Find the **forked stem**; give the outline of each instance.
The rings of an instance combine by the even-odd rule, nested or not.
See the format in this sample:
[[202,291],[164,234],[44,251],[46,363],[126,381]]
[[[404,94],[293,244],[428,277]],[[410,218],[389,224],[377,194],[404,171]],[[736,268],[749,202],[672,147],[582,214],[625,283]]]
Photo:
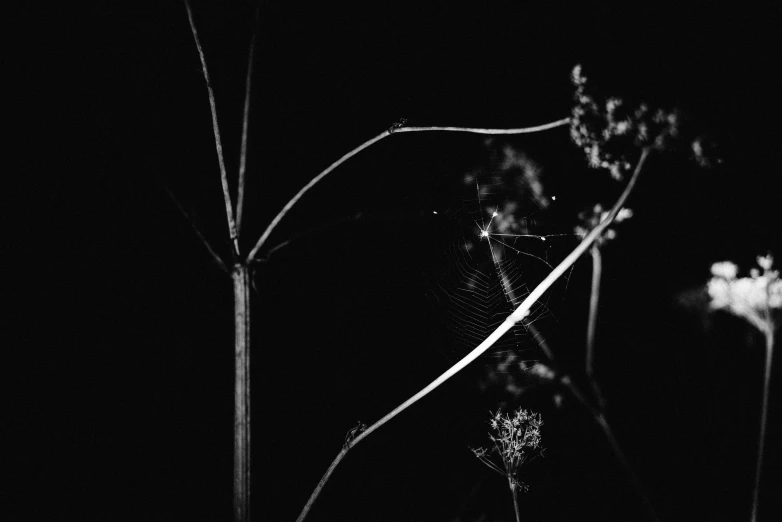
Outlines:
[[303,521],[334,470],[350,449],[397,415],[441,385],[477,358],[487,350],[519,321],[526,317],[532,307],[542,296],[577,260],[602,234],[613,221],[634,188],[649,153],[649,148],[644,148],[630,180],[607,217],[592,230],[572,252],[534,289],[505,321],[478,346],[453,366],[421,390],[405,401],[344,446],[332,463],[314,490],[296,521]]

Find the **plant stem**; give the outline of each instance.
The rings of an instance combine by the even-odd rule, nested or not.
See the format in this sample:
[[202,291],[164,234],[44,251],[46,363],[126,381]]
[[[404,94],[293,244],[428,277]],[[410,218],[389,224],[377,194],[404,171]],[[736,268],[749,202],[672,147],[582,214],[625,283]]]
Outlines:
[[251,91],[251,82],[253,70],[255,45],[258,27],[257,26],[260,5],[255,10],[255,23],[249,49],[246,79],[245,86],[245,96],[243,110],[243,115],[240,156],[238,178],[237,193],[236,216],[236,230],[238,236],[241,232],[245,195],[245,182],[247,151],[247,144]]
[[193,17],[193,13],[188,0],[184,1],[191,29],[199,56],[205,81],[207,88],[211,114],[213,130],[220,171],[222,189],[228,227],[231,241],[235,256],[239,255],[238,239],[229,190],[226,170],[222,145],[218,123],[215,98],[208,71],[205,58]]
[[657,520],[656,514],[645,490],[618,443],[605,417],[604,409],[601,407],[595,408],[569,376],[561,371],[554,357],[553,352],[534,324],[530,323],[526,326],[532,334],[534,339],[540,339],[538,343],[548,358],[555,372],[559,376],[559,380],[578,401],[584,406],[601,429],[608,440],[612,450],[623,468],[627,473],[638,495],[642,497],[649,510],[651,519]]
[[768,403],[774,339],[774,327],[770,320],[769,324],[765,330],[766,344],[766,355],[764,377],[764,383],[759,437],[759,447],[756,465],[753,495],[752,522],[756,522],[757,518],[760,483],[761,472],[764,452],[765,439],[765,435],[768,413]]
[[516,486],[511,477],[508,477],[509,485],[511,493],[513,499],[516,522],[520,522],[520,514],[517,495]]
[[593,371],[594,351],[594,343],[599,300],[602,266],[602,259],[599,247],[596,242],[591,248],[590,251],[592,259],[592,276],[590,300],[589,316],[587,328],[586,347],[586,374],[601,410],[605,409],[605,403],[603,395],[595,379]]
[[251,439],[250,435],[251,425],[250,392],[250,282],[249,271],[246,265],[237,264],[232,274],[233,280],[235,307],[235,347],[234,434],[233,491],[234,522],[246,522],[250,520],[251,476]]
[[523,301],[485,340],[463,358],[425,387],[380,419],[350,442],[337,456],[313,492],[305,507],[297,520],[301,522],[319,494],[331,473],[345,455],[349,449],[359,443],[376,430],[445,382],[477,358],[488,349],[519,321],[525,317],[534,304],[576,261],[600,236],[612,222],[634,188],[650,149],[643,150],[632,177],[607,217],[590,232],[582,241]]
[[312,493],[297,519],[297,522],[302,522],[305,518],[323,488],[333,472],[344,457],[354,444],[354,441],[345,445],[332,462],[331,464],[320,480],[318,484]]
[[538,126],[510,129],[493,129],[458,127],[444,127],[440,126],[424,127],[407,127],[387,129],[344,155],[312,179],[293,196],[278,214],[274,217],[253,248],[247,258],[247,262],[251,263],[272,232],[292,207],[297,203],[299,199],[322,179],[346,161],[377,142],[393,134],[408,132],[426,132],[433,131],[462,132],[480,134],[499,134],[512,135],[539,132],[568,124],[570,119],[566,118]]

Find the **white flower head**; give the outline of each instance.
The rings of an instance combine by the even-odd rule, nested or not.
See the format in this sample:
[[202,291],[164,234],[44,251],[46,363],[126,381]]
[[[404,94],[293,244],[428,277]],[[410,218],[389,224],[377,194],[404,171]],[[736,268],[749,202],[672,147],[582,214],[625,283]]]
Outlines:
[[754,267],[750,272],[750,276],[737,278],[738,270],[737,265],[729,261],[714,263],[711,268],[713,277],[707,284],[707,290],[711,300],[710,305],[712,309],[722,309],[746,320],[763,332],[773,330],[774,324],[772,310],[782,308],[782,280],[780,280],[778,271],[772,270],[773,259],[770,255],[757,257],[757,261],[763,272]]
[[770,270],[773,264],[773,257],[769,254],[765,256],[757,256],[757,262],[760,267],[767,271]]
[[630,218],[633,217],[633,213],[632,209],[623,207],[624,208],[621,208],[616,217],[614,221],[618,223]]
[[737,274],[738,270],[737,265],[729,261],[724,261],[712,264],[711,271],[714,276],[719,277],[730,280],[735,278]]

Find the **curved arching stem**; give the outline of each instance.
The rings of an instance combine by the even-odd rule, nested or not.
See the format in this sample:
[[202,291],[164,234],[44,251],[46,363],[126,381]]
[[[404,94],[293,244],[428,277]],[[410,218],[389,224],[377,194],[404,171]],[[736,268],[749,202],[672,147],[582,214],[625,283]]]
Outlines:
[[342,164],[359,153],[392,134],[410,132],[430,132],[434,131],[455,132],[494,135],[511,135],[535,133],[563,126],[570,122],[569,117],[538,126],[510,129],[497,129],[443,126],[419,127],[393,127],[384,131],[360,145],[344,155],[316,176],[296,193],[272,220],[264,231],[247,257],[247,264],[252,262],[260,249],[277,226],[287,213],[300,199],[307,192],[326,176]]

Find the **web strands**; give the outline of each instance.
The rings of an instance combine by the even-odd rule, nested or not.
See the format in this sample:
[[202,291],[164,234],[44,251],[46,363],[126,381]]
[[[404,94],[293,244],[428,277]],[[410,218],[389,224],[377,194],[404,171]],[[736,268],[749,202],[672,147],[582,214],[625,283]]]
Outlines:
[[[510,260],[499,261],[499,267],[490,259],[479,259],[477,255],[471,255],[463,245],[453,244],[449,247],[449,266],[430,294],[441,317],[441,322],[451,335],[452,345],[446,348],[446,357],[456,361],[480,343],[505,320],[512,310],[514,300],[518,302],[528,293],[521,281],[521,275]],[[525,327],[519,322],[488,351],[481,357],[492,359],[493,365],[519,356],[519,352],[530,349],[521,349],[528,337]]]
[[[436,282],[431,299],[452,339],[452,346],[445,350],[448,358],[458,359],[485,339],[529,294],[529,285],[534,285],[553,268],[548,258],[551,251],[557,259],[560,251],[578,240],[573,233],[542,234],[542,230],[553,228],[547,224],[545,211],[555,198],[550,198],[544,193],[540,175],[542,169],[524,154],[507,145],[492,151],[488,168],[478,168],[463,177],[463,188],[459,202],[439,216],[449,222],[440,237],[445,238],[446,268]],[[551,315],[545,302],[535,305],[526,320],[518,324],[482,357],[497,371],[501,373],[530,369],[539,353],[535,349],[538,342],[528,333],[528,325]]]

